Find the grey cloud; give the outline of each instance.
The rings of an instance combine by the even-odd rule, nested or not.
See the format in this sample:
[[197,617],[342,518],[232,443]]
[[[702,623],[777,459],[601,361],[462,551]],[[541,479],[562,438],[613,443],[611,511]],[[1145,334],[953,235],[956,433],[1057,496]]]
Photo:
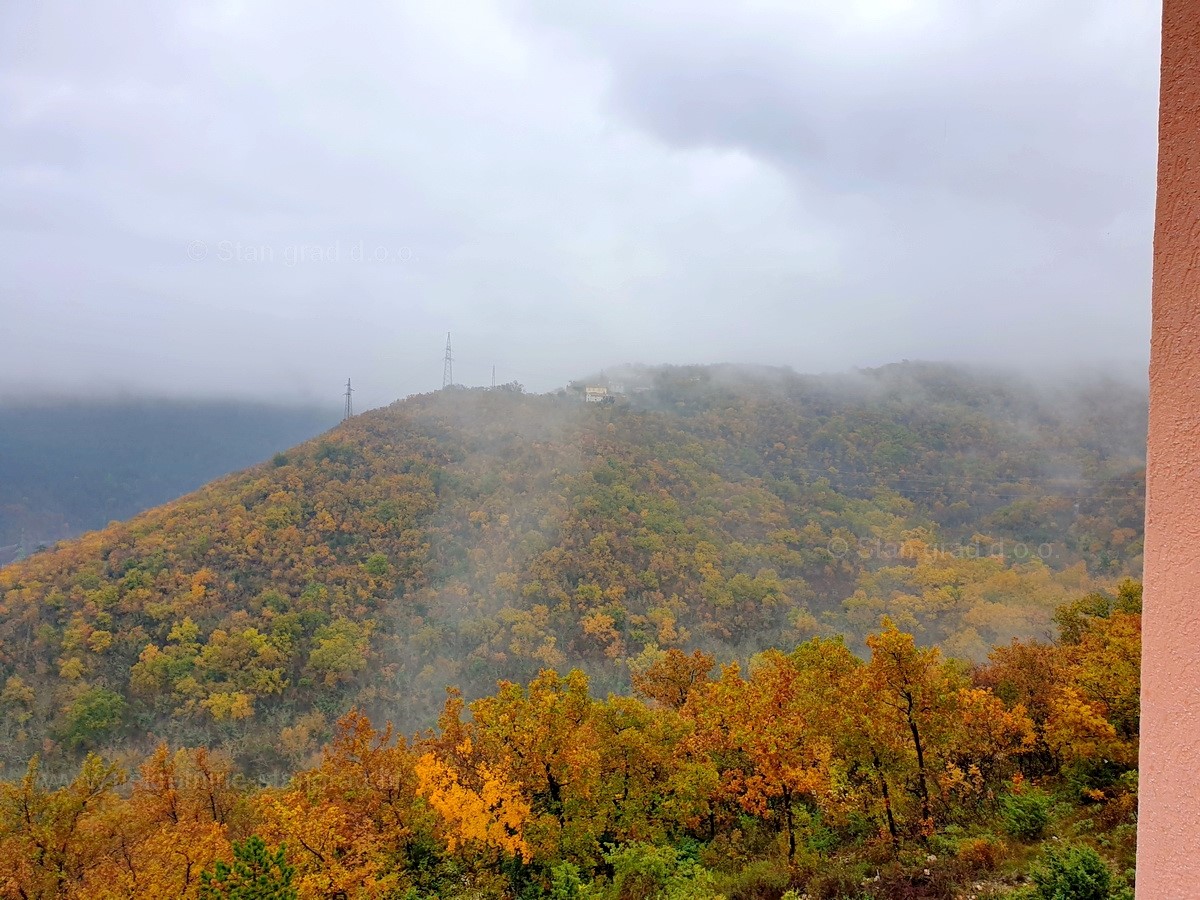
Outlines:
[[876,325],[918,317],[926,333],[893,332],[919,353],[1018,359],[1023,352],[1075,356],[1142,355],[1145,342],[1154,168],[1158,9],[1152,2],[787,4],[749,13],[727,5],[657,4],[564,5],[547,2],[524,8],[529,21],[551,28],[604,61],[610,72],[609,108],[675,147],[734,148],[785,171],[800,202],[838,236],[849,271],[832,295],[868,311]]
[[1154,158],[1157,15],[1154,3],[1074,2],[1055,4],[912,3],[893,6],[927,10],[925,17],[898,10],[882,21],[855,26],[852,8],[886,4],[796,4],[750,13],[725,5],[677,4],[578,6],[546,3],[538,12],[611,62],[615,106],[648,130],[679,146],[734,146],[804,174],[819,173],[821,185],[847,191],[917,187],[1013,203],[1055,218],[1112,214],[1145,200],[1145,179]]
[[1146,350],[1158,12],[1146,3],[979,4],[851,0],[837,4],[368,3],[345,9],[316,3],[86,3],[57,6],[17,0],[0,10],[0,325],[9,351],[0,356],[0,393],[38,382],[61,390],[117,386],[155,391],[335,396],[349,372],[367,405],[440,384],[441,340],[454,330],[460,378],[479,384],[496,374],[547,389],[585,371],[620,362],[760,361],[822,370],[911,358],[1055,359],[1143,358]]

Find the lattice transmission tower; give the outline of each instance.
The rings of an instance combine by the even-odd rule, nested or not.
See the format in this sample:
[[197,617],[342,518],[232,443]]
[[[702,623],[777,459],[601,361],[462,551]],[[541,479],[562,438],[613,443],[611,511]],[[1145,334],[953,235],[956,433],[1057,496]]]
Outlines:
[[351,381],[349,377],[346,382],[345,397],[345,408],[343,421],[347,420],[353,416],[353,406],[352,397],[353,389],[351,386]]
[[451,345],[451,335],[448,331],[445,349],[443,376],[443,388],[450,387],[453,383],[453,370],[452,365],[453,361]]

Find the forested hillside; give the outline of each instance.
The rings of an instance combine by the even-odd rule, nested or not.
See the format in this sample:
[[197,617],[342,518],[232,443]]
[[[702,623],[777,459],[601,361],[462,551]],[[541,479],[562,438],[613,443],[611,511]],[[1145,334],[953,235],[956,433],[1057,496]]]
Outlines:
[[812,377],[724,368],[672,368],[623,372],[627,395],[612,405],[584,404],[571,395],[453,389],[400,401],[176,501],[0,570],[0,752],[10,767],[43,750],[47,764],[92,748],[150,749],[157,740],[225,748],[259,772],[307,761],[351,704],[407,730],[432,724],[449,684],[471,697],[489,694],[498,679],[530,680],[543,668],[582,668],[596,693],[628,692],[631,678],[673,648],[700,649],[730,660],[843,632],[856,653],[884,614],[923,645],[939,644],[947,655],[975,662],[1014,637],[1048,639],[1055,607],[1140,570],[1145,393],[1107,380],[1036,386],[1015,377],[939,366],[905,364],[844,376]]
[[35,548],[97,529],[188,493],[216,477],[258,463],[277,451],[319,434],[337,422],[336,410],[230,401],[110,400],[85,401],[0,402],[0,546],[31,552]]
[[1058,642],[1011,643],[971,672],[888,624],[867,639],[867,658],[858,658],[838,639],[811,639],[793,650],[760,653],[746,670],[673,649],[634,673],[635,697],[596,699],[585,675],[545,670],[527,685],[507,683],[467,707],[451,693],[435,731],[407,740],[353,710],[338,721],[319,759],[270,786],[208,748],[158,748],[126,767],[91,754],[71,778],[49,782],[35,757],[22,777],[0,784],[0,896],[30,900],[100,900],[152,898],[298,900],[829,900],[1131,900],[1136,828],[1141,588],[1129,580],[1114,593],[1083,596],[1057,610]]

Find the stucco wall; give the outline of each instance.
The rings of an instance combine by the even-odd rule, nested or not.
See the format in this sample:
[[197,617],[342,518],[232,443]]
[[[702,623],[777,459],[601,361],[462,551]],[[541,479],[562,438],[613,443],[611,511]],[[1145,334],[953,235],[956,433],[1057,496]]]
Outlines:
[[1200,897],[1200,1],[1164,0],[1158,191],[1154,253],[1150,428],[1148,452],[1137,897],[1147,900]]

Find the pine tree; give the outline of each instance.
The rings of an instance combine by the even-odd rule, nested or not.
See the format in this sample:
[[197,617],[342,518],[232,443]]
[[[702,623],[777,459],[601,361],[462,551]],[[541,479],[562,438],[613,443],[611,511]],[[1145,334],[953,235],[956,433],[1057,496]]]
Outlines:
[[205,871],[201,876],[200,900],[297,900],[298,894],[292,884],[295,869],[287,863],[283,845],[273,853],[268,850],[264,841],[255,835],[243,842],[233,844],[234,861],[232,867],[223,861],[216,862],[214,873]]

